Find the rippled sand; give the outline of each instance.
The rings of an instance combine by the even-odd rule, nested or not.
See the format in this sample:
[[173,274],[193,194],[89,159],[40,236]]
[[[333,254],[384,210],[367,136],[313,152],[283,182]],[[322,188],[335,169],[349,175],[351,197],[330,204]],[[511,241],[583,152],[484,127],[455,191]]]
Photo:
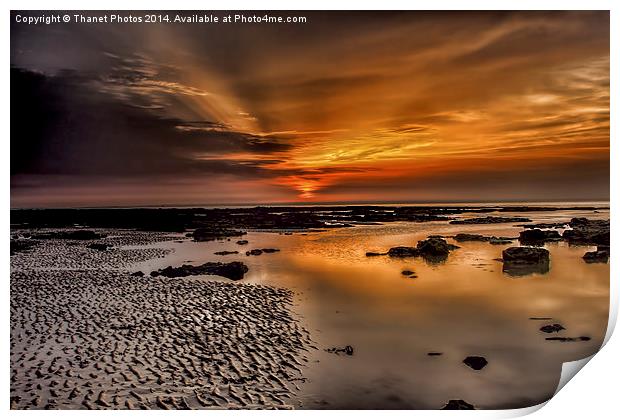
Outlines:
[[112,237],[97,241],[115,245],[109,252],[86,249],[87,241],[42,240],[36,248],[11,257],[11,408],[67,408],[160,408],[289,408],[299,384],[304,381],[302,369],[307,362],[307,351],[312,345],[308,331],[302,327],[291,310],[293,292],[283,288],[195,278],[167,279],[132,276],[122,267],[168,254],[170,249],[121,249],[120,246],[143,244],[162,239],[157,235],[116,231]]

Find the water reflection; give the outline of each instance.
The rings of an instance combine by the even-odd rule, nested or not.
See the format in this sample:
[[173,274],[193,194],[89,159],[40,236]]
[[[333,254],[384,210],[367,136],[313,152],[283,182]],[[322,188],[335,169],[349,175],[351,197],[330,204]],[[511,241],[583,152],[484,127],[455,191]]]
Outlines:
[[[245,281],[288,287],[297,292],[296,310],[308,325],[319,349],[309,356],[310,364],[304,373],[308,380],[293,403],[302,408],[409,408],[432,409],[444,407],[450,400],[462,400],[481,408],[516,408],[540,403],[552,395],[558,383],[562,362],[583,358],[599,349],[606,331],[609,300],[609,264],[585,264],[581,256],[596,247],[569,246],[564,242],[546,243],[551,262],[547,267],[527,267],[527,272],[506,271],[501,260],[502,250],[515,244],[498,245],[487,242],[463,242],[442,261],[429,261],[422,258],[391,258],[386,255],[366,257],[368,251],[384,252],[394,246],[412,246],[431,235],[453,236],[460,232],[514,238],[523,229],[512,224],[490,225],[450,225],[444,222],[398,223],[289,235],[273,233],[251,232],[243,238],[250,244],[241,246],[229,241],[175,244],[176,252],[148,267],[135,267],[144,271],[185,262],[228,261],[243,260],[250,269]],[[570,219],[577,216],[608,218],[608,213],[567,211],[526,214],[536,223]],[[590,337],[589,341],[546,340],[561,333],[544,334],[539,328],[551,322],[563,325],[562,337]],[[482,370],[474,371],[462,363],[467,356],[482,356],[489,362]],[[245,251],[251,248],[278,248],[282,252],[245,257]],[[324,351],[351,346],[353,355]],[[234,255],[213,255],[224,250],[241,252]],[[405,270],[413,271],[416,278],[401,274]]]

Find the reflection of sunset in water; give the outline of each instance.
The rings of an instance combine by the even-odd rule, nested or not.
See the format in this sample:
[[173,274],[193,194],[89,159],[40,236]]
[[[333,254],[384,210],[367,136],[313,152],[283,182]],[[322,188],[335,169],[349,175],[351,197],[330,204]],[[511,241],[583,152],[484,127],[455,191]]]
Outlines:
[[[295,310],[303,315],[319,348],[311,356],[306,376],[311,380],[303,385],[299,403],[301,407],[346,408],[439,408],[449,399],[463,399],[481,408],[514,408],[536,404],[550,398],[558,383],[562,362],[584,358],[599,349],[606,331],[609,300],[609,264],[585,264],[581,256],[593,247],[570,246],[563,242],[546,244],[551,256],[550,272],[540,275],[511,276],[502,272],[502,263],[496,260],[509,245],[462,241],[443,263],[430,264],[421,258],[365,257],[367,251],[384,252],[392,246],[410,246],[432,234],[449,236],[462,233],[515,237],[522,229],[509,223],[494,225],[451,225],[445,222],[414,223],[398,222],[285,236],[277,233],[251,232],[245,237],[251,248],[272,247],[282,249],[279,253],[246,258],[235,255],[219,257],[222,261],[243,260],[250,268],[244,281],[288,287],[297,292]],[[155,264],[136,267],[144,270],[191,261],[196,263],[213,259],[213,251],[246,249],[224,240],[223,242],[176,244],[176,252]],[[568,220],[573,217],[608,218],[608,212],[559,211],[516,214],[540,222]],[[463,366],[462,359],[470,355],[484,356],[489,364],[480,373]],[[350,345],[356,350],[353,357],[332,355],[322,349]],[[571,337],[588,336],[591,341],[562,343],[544,340],[554,335]],[[567,328],[560,334],[548,335],[539,331],[540,326],[556,322]],[[414,271],[416,278],[403,275],[402,270]],[[442,356],[430,357],[427,352],[441,352]],[[553,318],[549,320],[530,320],[531,317]]]

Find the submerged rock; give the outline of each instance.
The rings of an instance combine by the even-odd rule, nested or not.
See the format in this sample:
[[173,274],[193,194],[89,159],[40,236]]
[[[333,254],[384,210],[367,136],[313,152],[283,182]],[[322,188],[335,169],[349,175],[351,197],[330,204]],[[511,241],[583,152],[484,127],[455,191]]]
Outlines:
[[249,241],[247,240],[239,240],[235,242],[239,245],[245,245],[249,243]]
[[261,255],[263,253],[273,253],[281,251],[279,249],[271,248],[264,248],[262,249],[253,249],[249,251],[246,251],[246,256],[254,255],[255,256]]
[[463,400],[449,400],[447,404],[441,409],[443,410],[475,410],[475,406]]
[[460,233],[452,237],[458,242],[467,242],[471,241],[488,242],[491,238],[488,236],[486,236],[479,234]]
[[217,251],[219,252],[214,252],[215,255],[226,255],[237,254],[240,252],[236,251]]
[[194,275],[216,275],[235,280],[243,279],[244,275],[248,270],[248,267],[242,262],[235,261],[230,263],[208,262],[200,266],[184,265],[180,267],[173,267],[171,266],[151,273],[152,277],[162,276],[171,278],[176,277],[184,277]]
[[463,363],[470,367],[472,369],[476,370],[480,370],[484,368],[488,363],[486,359],[484,357],[478,356],[467,356],[463,361]]
[[566,330],[565,329],[561,324],[554,323],[556,324],[552,324],[546,325],[540,328],[540,332],[541,331],[545,333],[553,333],[558,332],[562,330]]

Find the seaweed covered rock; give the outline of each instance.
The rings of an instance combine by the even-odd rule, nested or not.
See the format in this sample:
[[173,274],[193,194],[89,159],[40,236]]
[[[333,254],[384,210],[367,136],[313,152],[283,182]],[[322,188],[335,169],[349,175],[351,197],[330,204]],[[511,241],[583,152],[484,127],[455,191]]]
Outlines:
[[183,265],[180,267],[173,267],[171,266],[151,273],[152,277],[162,276],[171,278],[176,277],[184,277],[194,275],[218,275],[233,280],[238,280],[242,279],[249,269],[244,263],[236,261],[231,263],[209,262],[199,266]]

